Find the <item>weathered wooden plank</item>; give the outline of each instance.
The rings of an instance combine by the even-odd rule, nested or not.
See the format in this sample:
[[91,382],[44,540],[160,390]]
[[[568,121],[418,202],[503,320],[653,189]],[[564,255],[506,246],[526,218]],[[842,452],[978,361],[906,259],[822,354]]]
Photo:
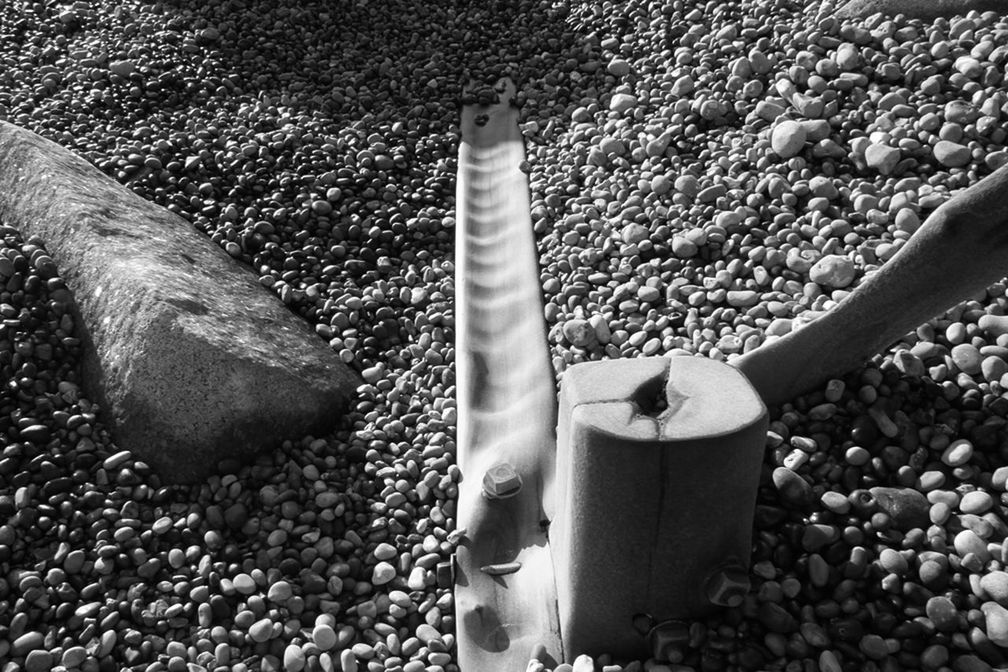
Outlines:
[[[554,472],[556,414],[555,384],[547,346],[536,248],[532,230],[527,178],[519,169],[525,150],[517,126],[517,111],[507,103],[513,89],[509,88],[499,104],[486,108],[469,106],[463,109],[457,185],[456,264],[456,346],[458,390],[457,456],[463,473],[458,506],[458,526],[467,533],[456,554],[456,602],[459,664],[463,672],[488,672],[524,669],[531,655],[562,661],[552,563],[547,533]],[[484,494],[484,476],[496,467],[497,485],[506,489],[514,485],[506,478],[510,470],[521,480],[521,488],[510,496],[495,499]],[[492,472],[485,489],[495,491]]]

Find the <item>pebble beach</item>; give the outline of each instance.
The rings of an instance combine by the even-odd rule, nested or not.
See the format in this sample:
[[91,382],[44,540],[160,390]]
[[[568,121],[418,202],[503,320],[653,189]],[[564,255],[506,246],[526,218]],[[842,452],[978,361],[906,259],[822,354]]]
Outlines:
[[[829,2],[480,2],[184,0],[67,2],[0,2],[0,117],[69,148],[139,195],[178,214],[258,276],[261,284],[309,324],[364,380],[338,432],[325,436],[294,436],[250,465],[226,463],[200,486],[164,486],[158,473],[113,442],[80,377],[81,340],[59,270],[42,241],[0,224],[0,672],[457,672],[450,556],[463,533],[454,526],[460,471],[455,462],[453,252],[460,105],[493,100],[500,77],[516,82],[552,361],[558,380],[570,365],[604,358],[695,355],[730,361],[826,312],[893,256],[938,205],[1006,163],[1008,19],[990,11],[924,21],[901,16],[838,21]],[[772,410],[752,541],[751,590],[741,605],[683,626],[661,661],[582,657],[553,667],[554,672],[882,671],[979,672],[1008,667],[1008,393],[1008,286],[1002,281],[930,320],[845,377]]]

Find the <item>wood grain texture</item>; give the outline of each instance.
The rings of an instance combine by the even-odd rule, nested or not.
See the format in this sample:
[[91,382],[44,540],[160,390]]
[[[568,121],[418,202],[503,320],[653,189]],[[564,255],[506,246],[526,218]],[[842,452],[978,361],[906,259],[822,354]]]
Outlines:
[[[488,672],[525,669],[531,655],[562,662],[554,579],[545,521],[551,518],[551,488],[554,477],[556,406],[555,383],[547,345],[536,247],[531,222],[527,177],[518,169],[524,158],[524,145],[517,127],[517,111],[508,105],[512,89],[502,95],[502,102],[489,108],[469,106],[463,109],[457,185],[456,266],[456,340],[458,391],[457,457],[464,476],[459,493],[458,526],[467,533],[456,554],[456,602],[459,668],[464,672]],[[521,477],[524,485],[514,497],[490,500],[482,493],[482,479],[487,470],[500,463],[510,463]],[[518,570],[504,575],[480,567],[520,563]],[[488,115],[484,125],[476,124],[477,115]]]
[[551,530],[561,629],[567,655],[609,653],[621,659],[648,658],[652,653],[644,633],[636,628],[636,616],[646,613],[654,622],[702,617],[717,608],[707,599],[706,580],[721,566],[747,567],[752,548],[752,520],[767,429],[767,410],[743,374],[722,363],[698,357],[651,357],[582,363],[567,370],[561,390],[557,467],[557,518]]
[[846,374],[914,328],[1004,277],[1008,271],[1008,167],[1004,167],[963,191],[935,210],[895,256],[859,285],[841,304],[806,326],[740,357],[733,362],[749,379],[768,405],[783,403],[826,382],[831,377]]

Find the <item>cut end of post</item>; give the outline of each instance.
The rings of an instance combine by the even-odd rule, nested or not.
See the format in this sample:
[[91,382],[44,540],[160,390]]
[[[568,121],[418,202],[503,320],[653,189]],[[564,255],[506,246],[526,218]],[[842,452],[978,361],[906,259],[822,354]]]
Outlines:
[[748,380],[735,368],[714,360],[696,357],[641,359],[646,364],[626,366],[616,377],[604,361],[582,364],[566,372],[565,385],[578,390],[576,404],[594,404],[592,424],[600,431],[637,440],[680,440],[728,435],[752,424],[766,414],[766,407]]
[[[767,426],[767,410],[747,379],[731,366],[704,358],[652,358],[582,363],[564,373],[558,433],[557,513],[550,530],[564,650],[573,654],[606,652],[621,656],[664,655],[679,634],[675,619],[698,618],[721,606],[738,606],[748,590],[745,562],[751,551],[751,524]],[[708,580],[711,567],[721,570]]]

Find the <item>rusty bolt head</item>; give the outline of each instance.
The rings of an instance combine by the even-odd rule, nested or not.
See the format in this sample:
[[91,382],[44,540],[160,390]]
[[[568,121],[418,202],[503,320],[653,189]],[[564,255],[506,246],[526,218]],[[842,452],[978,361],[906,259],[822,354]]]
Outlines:
[[706,584],[706,591],[709,601],[715,605],[729,607],[736,607],[742,604],[750,588],[750,582],[747,571],[743,567],[736,565],[729,565],[717,571],[710,576]]
[[488,469],[483,478],[482,485],[484,495],[491,499],[503,499],[516,495],[522,488],[522,479],[513,466],[507,463],[500,463]]
[[669,661],[673,653],[685,646],[689,639],[690,632],[688,623],[678,620],[667,620],[655,625],[648,634],[648,639],[652,657],[659,661]]

